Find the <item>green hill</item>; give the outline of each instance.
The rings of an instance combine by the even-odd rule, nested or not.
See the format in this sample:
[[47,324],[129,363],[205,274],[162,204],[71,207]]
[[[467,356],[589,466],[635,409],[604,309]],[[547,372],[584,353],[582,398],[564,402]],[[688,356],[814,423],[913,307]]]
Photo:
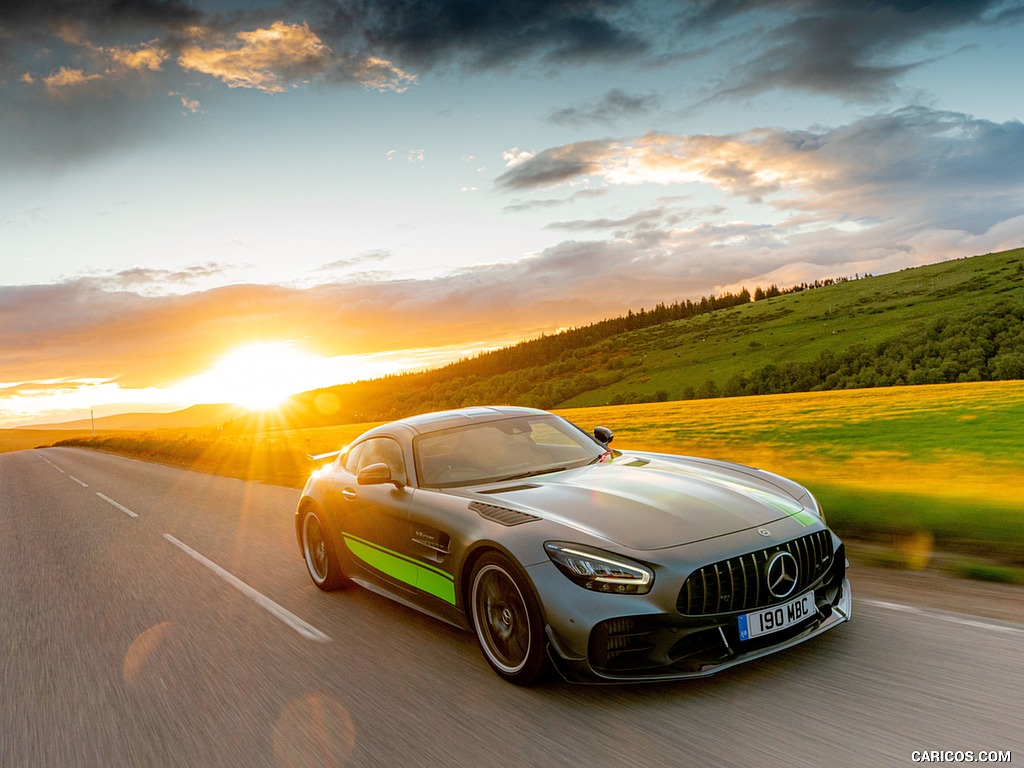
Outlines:
[[[1024,248],[920,267],[886,275],[860,277],[786,289],[756,287],[752,302],[749,292],[665,305],[529,341],[430,371],[344,385],[295,395],[276,419],[263,414],[264,427],[304,427],[385,420],[412,413],[482,403],[526,404],[547,409],[833,389],[1024,378]],[[240,430],[252,430],[251,418],[233,423]]]

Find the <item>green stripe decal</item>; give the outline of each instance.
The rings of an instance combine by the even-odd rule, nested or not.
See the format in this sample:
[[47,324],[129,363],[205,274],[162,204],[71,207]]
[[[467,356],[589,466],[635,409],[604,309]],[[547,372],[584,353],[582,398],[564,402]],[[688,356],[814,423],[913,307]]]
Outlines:
[[804,510],[802,510],[790,516],[802,527],[809,527],[820,521],[819,519],[811,513]]
[[768,493],[754,492],[761,500],[774,507],[791,518],[802,527],[808,527],[814,525],[819,519],[812,513],[803,508],[799,503],[792,503]]
[[343,534],[346,545],[353,556],[397,580],[410,585],[449,603],[455,605],[456,601],[453,577],[450,574],[348,534]]

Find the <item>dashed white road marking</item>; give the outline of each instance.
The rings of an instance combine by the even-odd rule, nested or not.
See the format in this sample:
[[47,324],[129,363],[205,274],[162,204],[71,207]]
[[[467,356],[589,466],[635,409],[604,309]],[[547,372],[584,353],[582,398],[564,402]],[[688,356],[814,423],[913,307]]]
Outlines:
[[102,493],[98,492],[95,494],[103,500],[132,518],[137,518],[138,514]]
[[68,474],[64,470],[53,462],[48,459],[40,454],[33,454],[38,456],[45,462],[63,474]]
[[958,625],[998,632],[1024,635],[1024,626],[983,620],[960,614],[950,613],[937,610],[931,610],[909,605],[880,600],[864,598],[857,598],[858,603],[898,612],[917,615]]
[[69,479],[77,483],[81,486],[84,487],[88,487],[88,484],[74,476],[70,475],[68,475]]
[[331,638],[236,577],[226,570],[176,538],[170,534],[164,533],[164,538],[179,548],[234,587],[302,636],[317,642],[329,642]]

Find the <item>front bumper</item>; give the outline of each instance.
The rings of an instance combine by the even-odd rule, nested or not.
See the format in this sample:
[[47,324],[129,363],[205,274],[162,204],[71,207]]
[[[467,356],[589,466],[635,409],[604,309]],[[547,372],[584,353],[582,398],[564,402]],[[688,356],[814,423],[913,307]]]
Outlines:
[[816,614],[787,629],[751,640],[741,641],[737,624],[739,613],[697,617],[687,617],[669,613],[653,613],[610,618],[590,626],[586,653],[575,652],[554,627],[548,624],[549,653],[555,666],[563,677],[570,682],[617,683],[665,681],[707,677],[721,671],[792,647],[819,635],[849,620],[852,614],[852,596],[850,584],[843,571],[815,587]]

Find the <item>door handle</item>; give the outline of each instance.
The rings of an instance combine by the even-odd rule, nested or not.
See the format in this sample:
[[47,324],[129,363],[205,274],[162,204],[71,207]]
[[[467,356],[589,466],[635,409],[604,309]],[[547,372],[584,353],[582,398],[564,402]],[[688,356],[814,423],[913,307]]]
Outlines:
[[356,491],[351,488],[344,488],[341,493],[343,497],[347,500],[355,500],[357,497]]

